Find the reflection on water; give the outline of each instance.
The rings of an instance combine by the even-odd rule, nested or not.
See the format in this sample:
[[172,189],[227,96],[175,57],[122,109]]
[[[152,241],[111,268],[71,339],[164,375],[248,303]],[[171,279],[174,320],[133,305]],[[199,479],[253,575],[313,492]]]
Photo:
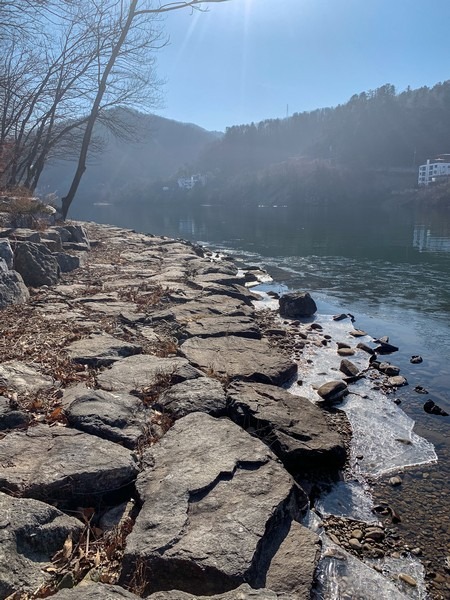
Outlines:
[[424,225],[417,225],[414,230],[413,241],[413,246],[421,252],[450,252],[450,234],[446,236],[442,235],[435,235],[430,228]]

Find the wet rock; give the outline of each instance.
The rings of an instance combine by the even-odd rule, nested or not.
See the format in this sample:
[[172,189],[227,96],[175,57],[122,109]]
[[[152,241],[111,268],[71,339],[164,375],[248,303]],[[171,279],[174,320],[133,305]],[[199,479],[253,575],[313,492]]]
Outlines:
[[203,319],[199,319],[188,323],[185,328],[186,334],[190,337],[220,337],[230,335],[257,339],[261,339],[261,333],[253,318],[247,317],[212,317]]
[[399,579],[404,582],[408,585],[412,587],[416,587],[417,586],[417,582],[414,578],[409,575],[404,573],[400,573],[398,576]]
[[58,282],[60,275],[60,268],[56,259],[44,245],[30,242],[18,242],[15,247],[14,254],[14,268],[22,277],[25,285],[33,287],[39,287],[45,285],[54,285]]
[[342,313],[340,314],[335,315],[331,318],[335,321],[340,321],[345,319],[348,318],[348,315],[344,313]]
[[349,543],[350,548],[359,552],[360,551],[363,549],[363,546],[360,541],[355,538],[351,538],[348,543]]
[[64,514],[52,506],[35,500],[12,497],[0,492],[0,555],[2,559],[0,563],[0,597],[5,598],[16,592],[33,592],[48,580],[49,576],[44,569],[51,560],[54,554],[63,547],[65,540],[71,535],[75,543],[85,527],[79,521]]
[[417,355],[413,355],[410,360],[410,363],[415,364],[419,364],[423,362],[423,358],[421,356]]
[[389,479],[389,484],[394,487],[398,486],[402,484],[402,480],[401,477],[397,476],[394,476]]
[[399,375],[397,376],[388,377],[387,384],[390,387],[399,387],[407,385],[408,383],[405,377]]
[[347,356],[351,356],[355,355],[355,350],[351,348],[347,347],[341,347],[343,348],[338,348],[337,353],[340,356],[346,357]]
[[299,473],[304,470],[320,467],[336,468],[344,464],[346,457],[344,443],[340,436],[329,428],[322,410],[305,398],[293,395],[278,387],[265,384],[260,384],[236,382],[230,386],[227,391],[229,412],[237,423],[249,429],[269,446],[291,472]]
[[0,440],[0,461],[3,467],[0,473],[0,489],[38,499],[68,498],[73,491],[80,495],[99,494],[118,489],[131,481],[138,472],[137,464],[130,451],[116,444],[85,433],[62,427],[49,427],[45,425],[39,425],[24,432],[13,431]]
[[370,355],[374,355],[375,353],[374,349],[373,349],[369,346],[366,344],[362,342],[360,342],[357,344],[357,348],[360,349]]
[[317,310],[317,307],[315,302],[308,292],[292,292],[284,294],[280,297],[279,304],[280,316],[288,318],[309,317],[315,314]]
[[100,387],[108,391],[121,391],[126,392],[139,391],[146,387],[153,386],[157,383],[169,385],[181,382],[190,379],[194,379],[204,375],[199,371],[191,366],[187,360],[183,358],[161,358],[151,355],[144,354],[129,357],[116,362],[113,366],[99,374],[97,380]]
[[391,377],[394,377],[400,374],[400,368],[391,364],[387,362],[380,362],[378,365],[378,370]]
[[396,352],[400,349],[399,348],[391,344],[382,342],[382,338],[374,341],[381,344],[375,348],[375,352],[378,354],[388,354]]
[[16,360],[0,363],[0,379],[5,388],[25,394],[30,394],[49,389],[54,386],[54,380],[50,377],[42,374],[32,366]]
[[426,401],[423,407],[425,412],[429,414],[431,414],[441,416],[449,416],[449,414],[440,407],[437,405],[431,399],[427,401]]
[[415,385],[414,391],[417,393],[426,395],[428,392],[423,386],[419,385],[417,385],[416,387]]
[[385,533],[382,529],[373,527],[370,527],[366,529],[366,531],[364,537],[365,540],[372,540],[375,542],[379,542],[383,541],[385,537]]
[[367,335],[367,334],[365,331],[357,329],[355,329],[351,331],[350,330],[349,334],[354,337],[363,337]]
[[340,371],[344,373],[346,375],[350,377],[354,377],[358,375],[360,371],[358,367],[353,363],[347,359],[343,359],[340,364]]
[[193,412],[204,412],[214,416],[223,416],[226,411],[226,397],[222,386],[219,381],[208,377],[189,380],[172,386],[167,391],[163,392],[154,405],[155,409],[165,412],[178,419],[187,415]]
[[330,381],[320,386],[317,392],[326,404],[334,404],[340,402],[348,393],[348,389],[346,384],[342,381]]
[[284,595],[281,597],[274,592],[268,589],[252,589],[248,584],[244,584],[233,590],[217,595],[200,596],[196,595],[194,596],[190,594],[178,591],[173,591],[157,592],[148,596],[148,600],[251,600],[255,599],[260,600],[275,600],[279,598],[282,600],[287,600]]
[[321,544],[318,536],[310,530],[296,522],[292,522],[289,532],[271,562],[265,581],[265,586],[277,593],[293,600],[306,598],[310,597],[314,579],[314,574],[319,561]]
[[75,363],[88,365],[94,367],[107,366],[119,359],[133,355],[138,354],[142,351],[142,347],[136,344],[123,341],[105,333],[99,334],[91,334],[88,338],[84,338],[74,342],[67,347],[67,351],[70,357]]
[[143,505],[126,545],[123,576],[125,582],[131,578],[138,562],[145,568],[147,575],[147,586],[143,593],[175,589],[198,595],[211,595],[226,592],[248,581],[250,585],[265,575],[268,559],[279,547],[291,521],[307,503],[306,498],[266,446],[227,419],[215,419],[202,413],[193,413],[176,422],[164,437],[144,454],[144,470],[137,479],[136,486]]
[[84,383],[66,390],[63,397],[64,411],[70,425],[81,431],[115,442],[120,443],[129,448],[134,448],[143,434],[150,411],[146,411],[142,403],[137,397],[122,393],[112,393],[101,390],[88,389]]
[[30,416],[26,413],[22,411],[12,409],[10,404],[10,400],[0,395],[0,431],[17,428],[26,427],[30,421]]
[[7,306],[15,304],[25,304],[29,299],[29,292],[20,274],[15,271],[2,271],[0,268],[0,309],[4,308]]
[[234,336],[219,338],[190,338],[181,345],[180,352],[196,367],[220,377],[281,385],[293,378],[297,371],[297,365],[290,360],[277,353],[266,341],[243,338]]

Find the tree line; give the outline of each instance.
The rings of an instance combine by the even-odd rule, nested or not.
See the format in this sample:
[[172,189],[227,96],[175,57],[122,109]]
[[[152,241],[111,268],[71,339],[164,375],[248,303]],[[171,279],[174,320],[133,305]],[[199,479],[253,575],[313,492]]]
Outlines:
[[110,109],[127,107],[147,112],[155,109],[159,102],[161,85],[155,71],[155,52],[163,47],[167,41],[162,28],[161,14],[184,8],[201,9],[203,5],[227,0],[196,0],[162,3],[155,0],[0,0],[0,188],[10,189],[20,185],[35,190],[46,162],[53,157],[75,160],[76,166],[72,182],[62,201],[62,210],[65,217],[74,198],[85,169],[88,152],[102,142],[94,137],[94,125],[99,121],[118,136],[132,135],[128,127],[116,117],[120,111]]

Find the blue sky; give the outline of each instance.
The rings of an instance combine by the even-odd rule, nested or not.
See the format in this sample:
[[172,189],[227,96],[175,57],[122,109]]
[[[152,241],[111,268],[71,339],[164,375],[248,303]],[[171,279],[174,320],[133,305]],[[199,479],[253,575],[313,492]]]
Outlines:
[[390,83],[400,91],[409,85],[414,88],[450,79],[450,0],[318,0],[230,0],[224,3],[211,4],[207,14],[185,10],[172,13],[165,19],[165,29],[170,37],[170,44],[158,53],[158,75],[166,81],[164,92],[164,109],[157,111],[162,116],[186,122],[192,122],[208,129],[224,130],[226,126],[285,116],[288,104],[290,114],[343,103],[356,93]]

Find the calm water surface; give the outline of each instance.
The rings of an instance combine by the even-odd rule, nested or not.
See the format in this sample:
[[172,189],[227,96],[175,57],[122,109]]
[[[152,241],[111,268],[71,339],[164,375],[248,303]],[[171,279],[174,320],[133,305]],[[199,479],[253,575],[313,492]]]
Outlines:
[[[417,421],[415,431],[435,444],[439,459],[438,466],[409,470],[400,491],[379,481],[375,493],[395,504],[406,517],[400,526],[413,547],[420,546],[437,571],[443,572],[445,555],[450,555],[450,526],[447,500],[450,489],[450,417],[429,416],[423,410],[423,402],[430,397],[450,414],[450,214],[443,212],[373,207],[372,212],[329,208],[296,210],[283,206],[262,206],[252,209],[227,209],[217,206],[167,205],[141,205],[118,209],[111,206],[79,210],[73,217],[130,227],[140,231],[199,241],[243,259],[246,263],[264,266],[280,286],[309,291],[318,302],[320,312],[352,312],[356,318],[356,325],[374,336],[388,335],[392,343],[400,347],[400,351],[389,358],[407,378],[410,385],[397,393],[404,411]],[[423,364],[413,365],[408,360],[417,353],[424,358]],[[426,388],[429,393],[426,397],[413,391],[416,384]]]

